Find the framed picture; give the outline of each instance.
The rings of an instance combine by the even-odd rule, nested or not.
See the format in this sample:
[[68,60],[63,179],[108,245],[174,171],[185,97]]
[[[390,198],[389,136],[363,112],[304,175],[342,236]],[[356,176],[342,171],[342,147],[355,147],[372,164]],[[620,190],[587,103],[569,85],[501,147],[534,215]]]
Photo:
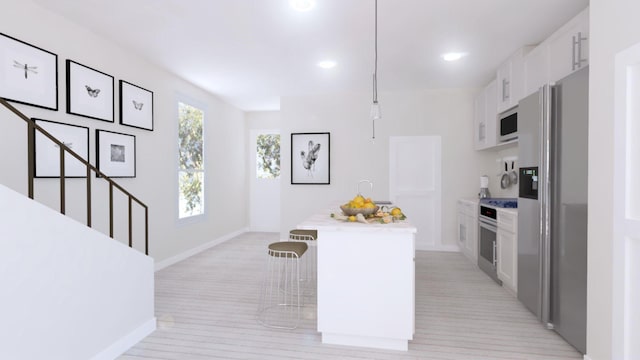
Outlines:
[[123,80],[119,80],[120,120],[120,124],[147,130],[153,131],[153,92],[127,82]]
[[291,133],[291,184],[330,184],[330,133]]
[[57,55],[6,35],[0,33],[0,97],[13,102],[54,110],[58,110],[58,84]]
[[[89,128],[75,125],[66,124],[40,119],[33,119],[37,125],[41,127],[73,151],[82,157],[85,161],[89,162]],[[34,149],[35,155],[35,177],[42,178],[60,178],[60,146],[38,131],[34,129],[35,135]],[[86,166],[67,152],[65,152],[65,166],[64,173],[65,177],[76,178],[86,177]]]
[[135,136],[97,129],[96,132],[96,166],[101,172],[110,177],[136,177],[136,141]]
[[114,122],[114,78],[109,75],[77,63],[71,60],[66,60],[67,82],[67,113],[104,121]]

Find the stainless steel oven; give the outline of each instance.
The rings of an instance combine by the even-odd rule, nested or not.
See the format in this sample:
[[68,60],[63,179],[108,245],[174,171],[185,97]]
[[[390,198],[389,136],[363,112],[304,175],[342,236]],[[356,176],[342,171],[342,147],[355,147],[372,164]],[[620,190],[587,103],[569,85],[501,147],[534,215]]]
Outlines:
[[478,266],[494,280],[501,285],[502,281],[498,279],[497,272],[497,243],[497,212],[496,208],[489,206],[481,205],[478,219],[479,225],[478,258]]

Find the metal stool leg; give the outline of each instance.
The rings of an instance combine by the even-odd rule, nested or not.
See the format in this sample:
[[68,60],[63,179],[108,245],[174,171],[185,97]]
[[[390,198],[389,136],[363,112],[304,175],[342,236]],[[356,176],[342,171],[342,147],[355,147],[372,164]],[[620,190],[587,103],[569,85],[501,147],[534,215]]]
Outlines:
[[262,287],[260,293],[260,301],[258,311],[258,321],[265,326],[272,328],[287,329],[295,329],[299,323],[302,304],[301,300],[300,277],[300,258],[307,249],[306,243],[294,242],[277,242],[269,245],[268,253],[267,270],[264,275]]
[[308,253],[303,260],[303,266],[302,264],[303,271],[301,275],[302,277],[301,281],[304,283],[303,288],[303,294],[306,296],[310,296],[315,295],[317,284],[317,248],[316,244],[317,234],[317,230],[309,230],[295,229],[290,231],[289,236],[289,241],[299,241],[307,243],[308,247]]

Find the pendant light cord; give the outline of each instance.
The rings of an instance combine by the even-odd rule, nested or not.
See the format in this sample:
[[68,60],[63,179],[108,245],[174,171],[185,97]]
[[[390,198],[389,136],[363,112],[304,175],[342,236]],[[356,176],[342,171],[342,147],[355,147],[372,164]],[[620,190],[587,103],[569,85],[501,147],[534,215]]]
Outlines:
[[378,60],[377,37],[377,21],[378,15],[377,0],[375,0],[375,11],[374,34],[374,64],[373,87],[373,102],[377,104],[377,66]]

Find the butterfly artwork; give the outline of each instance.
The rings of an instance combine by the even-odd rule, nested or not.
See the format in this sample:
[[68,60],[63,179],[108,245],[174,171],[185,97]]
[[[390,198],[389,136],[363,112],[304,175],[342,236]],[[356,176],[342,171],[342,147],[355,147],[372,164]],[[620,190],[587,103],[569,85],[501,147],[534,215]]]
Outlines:
[[23,70],[25,79],[28,79],[28,74],[31,73],[35,74],[39,73],[35,70],[39,67],[35,66],[28,66],[28,64],[22,64],[14,59],[14,63],[13,67],[16,68]]
[[314,144],[314,142],[310,140],[308,144],[308,152],[302,151],[300,153],[301,158],[303,167],[308,171],[308,176],[313,176],[313,172],[315,171],[315,163],[318,157],[321,146],[321,144]]
[[98,97],[99,93],[100,93],[100,89],[92,89],[90,86],[86,85],[85,86],[85,87],[89,96],[94,98]]
[[136,110],[137,110],[141,111],[143,107],[144,103],[140,102],[136,102],[135,100],[132,100],[134,106]]

